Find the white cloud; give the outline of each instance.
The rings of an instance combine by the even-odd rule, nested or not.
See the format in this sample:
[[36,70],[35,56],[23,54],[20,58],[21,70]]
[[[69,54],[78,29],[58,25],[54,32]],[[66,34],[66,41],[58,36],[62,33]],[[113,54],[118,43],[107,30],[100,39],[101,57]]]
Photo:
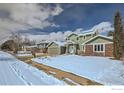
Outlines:
[[90,29],[88,30],[83,30],[83,28],[78,28],[74,31],[69,31],[61,32],[63,31],[53,32],[47,35],[28,35],[31,37],[29,37],[32,41],[34,39],[38,42],[40,42],[42,40],[47,40],[52,41],[56,40],[60,41],[64,41],[67,36],[72,33],[80,34],[85,31],[86,32],[92,31],[96,31],[99,30],[99,33],[103,32],[107,33],[107,32],[112,30],[115,28],[113,28],[111,23],[109,22],[101,22],[101,23],[94,26]]
[[53,23],[48,21],[47,19],[52,16],[59,15],[63,10],[58,3],[56,6],[57,7],[52,7],[51,9],[51,7],[44,4],[39,4],[41,5],[35,4],[0,4],[0,10],[5,11],[9,14],[8,15],[7,17],[3,19],[4,18],[0,17],[0,36],[2,33],[2,37],[1,35],[0,38],[1,40],[3,37],[7,37],[11,32],[21,30],[25,30],[31,28],[39,28],[44,29],[42,28],[50,26],[54,26],[58,27],[59,26]]
[[74,31],[76,34],[80,34],[83,30],[83,28],[78,28]]
[[31,40],[35,40],[37,43],[43,40],[54,41],[65,41],[66,37],[73,32],[74,33],[79,34],[82,32],[78,30],[78,29],[74,31],[66,31],[64,32],[60,31],[56,32],[52,32],[47,35],[33,35],[27,34],[26,37],[27,37]]

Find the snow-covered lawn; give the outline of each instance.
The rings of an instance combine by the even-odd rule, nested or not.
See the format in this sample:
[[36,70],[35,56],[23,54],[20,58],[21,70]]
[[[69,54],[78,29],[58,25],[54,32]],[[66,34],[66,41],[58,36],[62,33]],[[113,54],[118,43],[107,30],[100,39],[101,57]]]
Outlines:
[[60,69],[64,71],[70,72],[80,76],[85,77],[89,79],[100,83],[106,85],[124,85],[124,66],[123,62],[115,60],[112,60],[108,58],[103,57],[87,56],[70,55],[61,55],[59,56],[53,57],[41,58],[37,58],[31,59],[34,61],[40,63],[56,68]]
[[45,73],[25,63],[17,59],[11,55],[7,53],[0,51],[0,85],[66,85],[66,83],[57,79],[52,76],[48,75]]

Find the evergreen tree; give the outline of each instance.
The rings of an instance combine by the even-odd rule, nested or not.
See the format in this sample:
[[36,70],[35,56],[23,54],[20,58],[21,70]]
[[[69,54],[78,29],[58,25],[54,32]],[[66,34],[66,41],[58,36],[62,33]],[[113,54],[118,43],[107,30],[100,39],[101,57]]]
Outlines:
[[121,43],[123,28],[121,16],[119,12],[120,11],[116,12],[114,22],[114,29],[115,29],[113,37],[113,44],[114,42],[113,46],[114,44],[113,50],[113,54],[115,58],[116,59],[120,59],[122,56],[122,50]]
[[123,60],[124,58],[124,28],[123,31],[121,34],[121,49]]

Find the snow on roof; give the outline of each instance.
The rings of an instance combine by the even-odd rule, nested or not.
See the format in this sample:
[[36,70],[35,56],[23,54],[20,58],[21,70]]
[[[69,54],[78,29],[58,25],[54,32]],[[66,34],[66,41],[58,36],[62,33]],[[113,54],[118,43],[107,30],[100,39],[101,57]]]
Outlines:
[[111,26],[113,25],[109,22],[101,22],[100,24],[96,25],[90,29],[85,31],[81,31],[83,32],[77,36],[80,36],[92,34],[94,34],[96,32],[101,33],[109,31],[113,31],[115,29]]
[[49,43],[47,47],[48,47],[53,43],[57,44],[59,46],[65,46],[66,42],[56,41],[51,41],[53,42]]
[[80,34],[77,36],[82,36],[92,34],[93,34],[98,30],[86,30],[88,31],[84,31]]
[[29,46],[23,46],[26,48],[34,48],[38,46],[36,45],[33,45]]
[[71,33],[66,37],[68,37],[72,35],[73,34],[78,36],[79,35],[73,32]]
[[47,40],[43,40],[37,43],[38,44],[49,43],[51,42]]
[[94,37],[81,44],[82,45],[83,45],[89,42],[98,37],[106,38],[107,39],[112,40],[112,37],[108,37],[103,35],[98,35]]

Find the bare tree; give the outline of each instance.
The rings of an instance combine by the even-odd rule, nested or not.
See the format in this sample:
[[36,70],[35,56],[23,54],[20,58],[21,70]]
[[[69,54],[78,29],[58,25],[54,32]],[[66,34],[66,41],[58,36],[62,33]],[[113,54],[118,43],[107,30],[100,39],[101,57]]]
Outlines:
[[23,41],[23,45],[29,45],[30,43],[30,39],[29,38],[25,36],[24,40]]
[[30,40],[27,35],[25,35],[23,40],[22,43],[24,45],[35,45],[36,43],[36,41],[34,40]]
[[12,39],[16,45],[14,48],[15,52],[14,50],[14,53],[17,53],[18,50],[21,50],[22,46],[22,38],[20,33],[14,33],[12,32],[10,37],[11,41]]

